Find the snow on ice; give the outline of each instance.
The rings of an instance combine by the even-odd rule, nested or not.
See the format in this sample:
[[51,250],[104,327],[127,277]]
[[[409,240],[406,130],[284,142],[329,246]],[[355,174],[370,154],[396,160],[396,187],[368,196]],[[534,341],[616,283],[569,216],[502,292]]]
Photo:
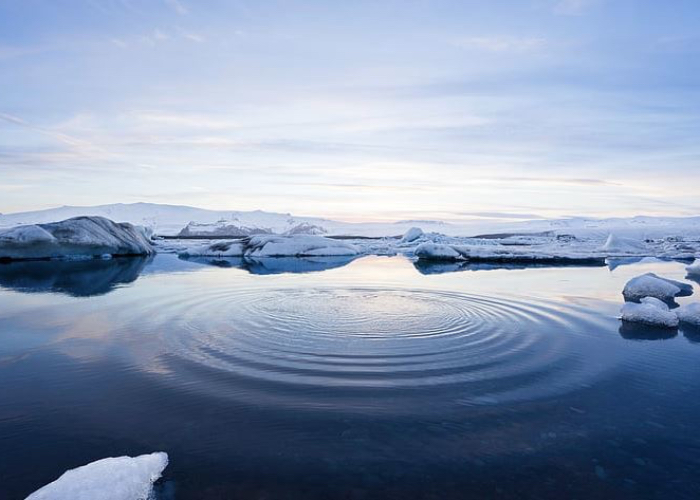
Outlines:
[[652,273],[648,273],[636,277],[628,281],[623,290],[623,295],[626,301],[630,301],[637,302],[646,297],[652,297],[667,302],[672,302],[677,296],[687,296],[692,294],[693,289],[692,285],[660,277]]
[[681,307],[676,310],[676,314],[681,322],[698,327],[700,327],[700,302],[696,302]]
[[340,240],[336,240],[320,236],[299,235],[289,236],[267,235],[258,235],[238,240],[230,240],[216,241],[210,244],[191,246],[179,251],[180,255],[192,256],[237,257],[241,256],[252,257],[287,257],[291,256],[308,257],[335,256],[355,256],[361,252],[356,246]]
[[674,312],[670,311],[668,306],[659,299],[652,297],[643,297],[639,303],[630,302],[625,303],[621,310],[621,317],[623,321],[658,327],[674,328],[678,326],[679,322],[678,316]]

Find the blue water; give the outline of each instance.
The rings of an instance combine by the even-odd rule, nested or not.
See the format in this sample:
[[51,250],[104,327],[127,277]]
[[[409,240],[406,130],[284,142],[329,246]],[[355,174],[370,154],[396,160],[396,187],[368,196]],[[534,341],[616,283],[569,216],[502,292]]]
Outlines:
[[351,259],[184,260],[161,254],[154,259],[117,259],[109,261],[16,263],[0,265],[0,499],[20,499],[67,470],[104,457],[168,451],[171,462],[157,488],[159,499],[564,499],[700,499],[700,332],[686,329],[675,332],[622,327],[617,317],[623,285],[631,276],[652,271],[674,279],[684,279],[682,262],[628,263],[615,267],[521,267],[450,265],[418,265],[400,256]]

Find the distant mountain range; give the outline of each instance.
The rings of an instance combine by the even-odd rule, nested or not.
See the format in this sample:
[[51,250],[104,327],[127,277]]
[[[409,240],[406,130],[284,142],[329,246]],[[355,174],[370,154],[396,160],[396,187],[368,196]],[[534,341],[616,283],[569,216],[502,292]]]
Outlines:
[[487,219],[478,219],[457,223],[451,223],[433,220],[405,220],[392,223],[351,223],[319,218],[294,216],[290,214],[256,211],[210,210],[187,206],[145,203],[90,206],[65,206],[44,210],[0,215],[0,227],[28,224],[53,222],[81,215],[93,215],[102,216],[118,222],[127,222],[148,227],[159,235],[208,236],[240,236],[263,233],[288,234],[316,234],[334,236],[399,236],[415,225],[427,232],[436,232],[458,236],[470,236],[494,233],[532,233],[551,232],[556,235],[572,235],[585,238],[604,239],[611,233],[640,239],[673,236],[700,237],[700,217],[645,217],[597,219],[593,218],[543,219],[513,222]]

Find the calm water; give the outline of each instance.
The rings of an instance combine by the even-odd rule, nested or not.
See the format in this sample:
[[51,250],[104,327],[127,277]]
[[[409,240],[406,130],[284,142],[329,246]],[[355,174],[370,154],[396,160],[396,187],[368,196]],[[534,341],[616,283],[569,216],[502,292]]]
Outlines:
[[700,499],[700,331],[681,331],[677,334],[621,327],[616,317],[625,280],[649,270],[683,280],[683,264],[671,262],[598,267],[504,269],[455,265],[417,266],[402,257],[370,257],[359,259],[271,259],[261,262],[203,259],[186,261],[165,254],[152,260],[0,264],[0,499],[21,498],[69,469],[103,457],[167,450],[171,461],[157,493],[161,499],[545,499]]

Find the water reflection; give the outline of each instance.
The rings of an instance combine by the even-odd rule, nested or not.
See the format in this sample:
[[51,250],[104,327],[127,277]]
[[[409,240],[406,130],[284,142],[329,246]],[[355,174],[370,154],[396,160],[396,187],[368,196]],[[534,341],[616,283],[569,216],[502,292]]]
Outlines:
[[335,257],[286,257],[264,258],[227,258],[205,257],[180,257],[180,259],[201,264],[225,268],[239,268],[256,275],[267,275],[291,273],[307,273],[324,271],[342,267],[355,260],[356,256],[339,256]]
[[666,340],[676,337],[678,333],[677,329],[651,326],[632,322],[623,321],[618,331],[621,337],[628,340]]
[[152,257],[129,257],[123,258],[71,261],[38,261],[16,262],[0,264],[0,287],[24,293],[45,293],[50,292],[63,294],[76,297],[86,297],[107,294],[119,286],[133,282],[137,279]]
[[581,267],[605,267],[605,263],[545,263],[541,264],[531,263],[489,263],[479,262],[475,263],[466,261],[462,262],[436,261],[417,260],[413,262],[415,269],[423,275],[429,275],[468,271],[509,270],[541,269],[546,268]]
[[681,325],[681,331],[683,335],[689,342],[694,343],[700,343],[700,327],[683,323]]
[[[12,459],[1,462],[0,498],[21,498],[73,467],[107,456],[134,455],[162,449],[172,456],[157,495],[162,500],[204,500],[226,498],[274,498],[317,500],[360,498],[444,498],[559,499],[565,491],[571,498],[697,498],[697,462],[700,365],[697,361],[699,335],[682,325],[678,332],[622,327],[617,320],[623,284],[641,270],[578,267],[456,274],[450,270],[515,269],[509,266],[456,264],[423,267],[437,273],[427,278],[413,262],[400,257],[349,259],[216,259],[180,260],[174,255],[160,255],[143,267],[144,278],[120,291],[87,300],[71,300],[51,294],[31,295],[0,291],[0,450],[12,450]],[[121,262],[55,262],[0,266],[1,286],[20,291],[56,291],[77,280],[82,294],[109,269],[133,266],[144,260],[126,258]],[[659,263],[649,270],[677,280],[686,274],[680,263]],[[60,278],[48,279],[59,268],[71,269]],[[334,271],[283,275],[338,267]]]

